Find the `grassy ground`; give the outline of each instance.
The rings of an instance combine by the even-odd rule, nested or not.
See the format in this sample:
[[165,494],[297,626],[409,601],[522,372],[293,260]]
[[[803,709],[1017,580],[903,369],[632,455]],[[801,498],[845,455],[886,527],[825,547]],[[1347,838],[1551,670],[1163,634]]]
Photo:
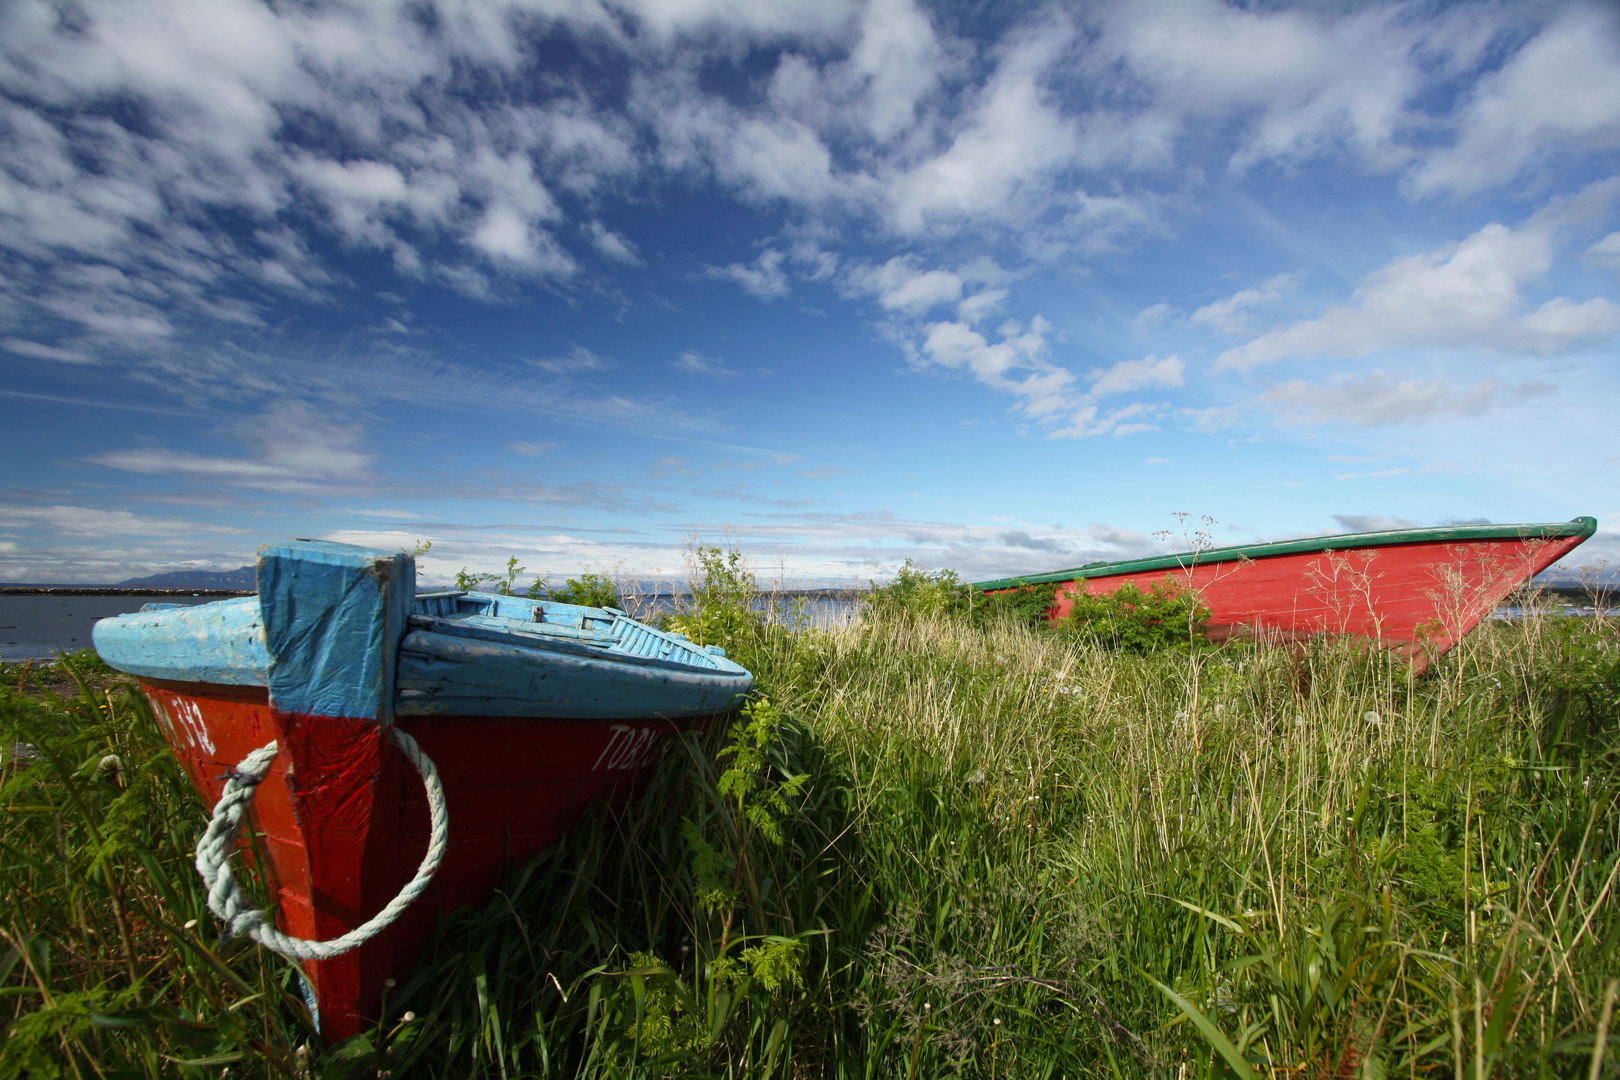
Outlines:
[[1332,647],[1121,654],[1009,623],[894,610],[841,630],[792,633],[759,625],[733,607],[689,619],[692,636],[719,638],[758,675],[763,697],[738,724],[674,753],[646,798],[622,817],[593,819],[510,879],[492,905],[451,918],[417,971],[395,988],[388,1020],[364,1039],[327,1051],[307,1031],[290,966],[246,942],[219,942],[187,857],[205,819],[139,696],[95,680],[56,697],[0,679],[0,1026],[0,1073],[32,1075],[523,1076],[1444,1077],[1620,1075],[1619,1052],[1598,1065],[1620,976],[1620,923],[1613,895],[1620,868],[1620,632],[1601,620],[1539,619],[1484,627],[1421,679],[1387,659]]

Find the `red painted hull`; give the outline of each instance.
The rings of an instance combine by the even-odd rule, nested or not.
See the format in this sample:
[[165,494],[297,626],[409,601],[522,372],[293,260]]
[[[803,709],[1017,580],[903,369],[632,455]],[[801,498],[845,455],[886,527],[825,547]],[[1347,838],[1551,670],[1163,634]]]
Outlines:
[[[287,714],[271,707],[264,688],[142,680],[145,689],[198,790],[211,805],[222,793],[225,775],[251,751],[277,740],[280,752],[257,792],[253,812],[279,928],[304,939],[327,940],[355,928],[383,907],[415,873],[428,846],[429,816],[421,780],[374,721]],[[433,716],[401,718],[398,723],[436,764],[447,796],[450,836],[446,855],[427,893],[381,934],[344,956],[303,965],[316,991],[323,1037],[332,1042],[357,1033],[382,1013],[386,979],[403,977],[418,958],[440,914],[489,900],[504,870],[552,846],[581,808],[598,801],[621,806],[673,743],[671,737],[703,719],[624,721]]]
[[1195,591],[1211,612],[1207,633],[1214,641],[1238,636],[1299,641],[1321,635],[1352,636],[1395,649],[1420,671],[1451,648],[1515,590],[1584,541],[1584,535],[1546,539],[1418,542],[1336,551],[1316,551],[1192,565],[1187,568],[1078,578],[1060,584],[1053,622],[1069,615],[1077,591],[1108,595],[1129,582],[1145,591],[1165,579]]

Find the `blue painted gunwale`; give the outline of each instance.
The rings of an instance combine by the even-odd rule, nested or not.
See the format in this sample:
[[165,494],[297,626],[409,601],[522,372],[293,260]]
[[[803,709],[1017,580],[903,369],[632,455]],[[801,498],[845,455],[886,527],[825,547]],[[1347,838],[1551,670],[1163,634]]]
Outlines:
[[99,620],[93,628],[93,643],[99,655],[114,668],[135,676],[176,681],[229,685],[268,686],[271,658],[262,633],[262,619],[258,597],[243,597],[190,606],[156,603],[144,605],[138,612]]
[[257,596],[188,607],[153,604],[136,613],[98,621],[92,636],[97,650],[112,667],[140,677],[167,681],[267,687],[271,701],[283,711],[390,721],[395,715],[449,715],[599,719],[704,716],[731,708],[752,688],[752,675],[716,647],[699,647],[677,633],[659,631],[614,608],[592,608],[480,592],[414,591],[414,562],[409,556],[317,541],[296,541],[260,548]]
[[702,716],[729,709],[752,688],[752,675],[716,647],[700,647],[677,633],[659,631],[614,608],[592,608],[479,592],[422,594],[400,649],[395,709],[398,715],[475,715],[623,719]]

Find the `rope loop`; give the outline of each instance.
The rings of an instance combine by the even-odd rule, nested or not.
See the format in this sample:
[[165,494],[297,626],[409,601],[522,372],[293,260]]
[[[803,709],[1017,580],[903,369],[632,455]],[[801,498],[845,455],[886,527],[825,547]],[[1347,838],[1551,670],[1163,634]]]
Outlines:
[[274,741],[248,754],[230,773],[212,817],[196,848],[196,867],[208,890],[208,907],[225,925],[223,936],[245,934],[271,950],[295,960],[326,960],[348,952],[381,932],[424,892],[442,861],[448,843],[448,813],[443,787],[435,766],[412,737],[397,727],[391,728],[395,744],[420,774],[425,786],[431,822],[430,846],[415,876],[394,899],[366,923],[336,938],[322,942],[309,941],[280,932],[263,910],[253,907],[235,880],[231,864],[236,839],[259,784],[266,778],[279,747]]

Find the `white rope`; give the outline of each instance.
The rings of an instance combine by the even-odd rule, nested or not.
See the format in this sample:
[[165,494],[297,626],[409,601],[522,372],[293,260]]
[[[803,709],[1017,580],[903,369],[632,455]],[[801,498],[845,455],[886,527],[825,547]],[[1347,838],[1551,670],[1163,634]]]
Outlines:
[[253,799],[257,785],[268,775],[269,766],[278,752],[276,741],[250,753],[231,773],[208,826],[197,845],[196,867],[208,889],[208,908],[226,924],[225,934],[246,934],[273,951],[297,960],[323,960],[338,956],[367,941],[393,922],[426,889],[444,857],[448,838],[448,815],[444,791],[435,766],[410,735],[394,726],[394,742],[423,778],[430,813],[431,833],[428,850],[413,880],[385,907],[363,925],[327,942],[314,942],[281,933],[263,910],[252,907],[235,881],[230,861],[235,849],[235,839]]

